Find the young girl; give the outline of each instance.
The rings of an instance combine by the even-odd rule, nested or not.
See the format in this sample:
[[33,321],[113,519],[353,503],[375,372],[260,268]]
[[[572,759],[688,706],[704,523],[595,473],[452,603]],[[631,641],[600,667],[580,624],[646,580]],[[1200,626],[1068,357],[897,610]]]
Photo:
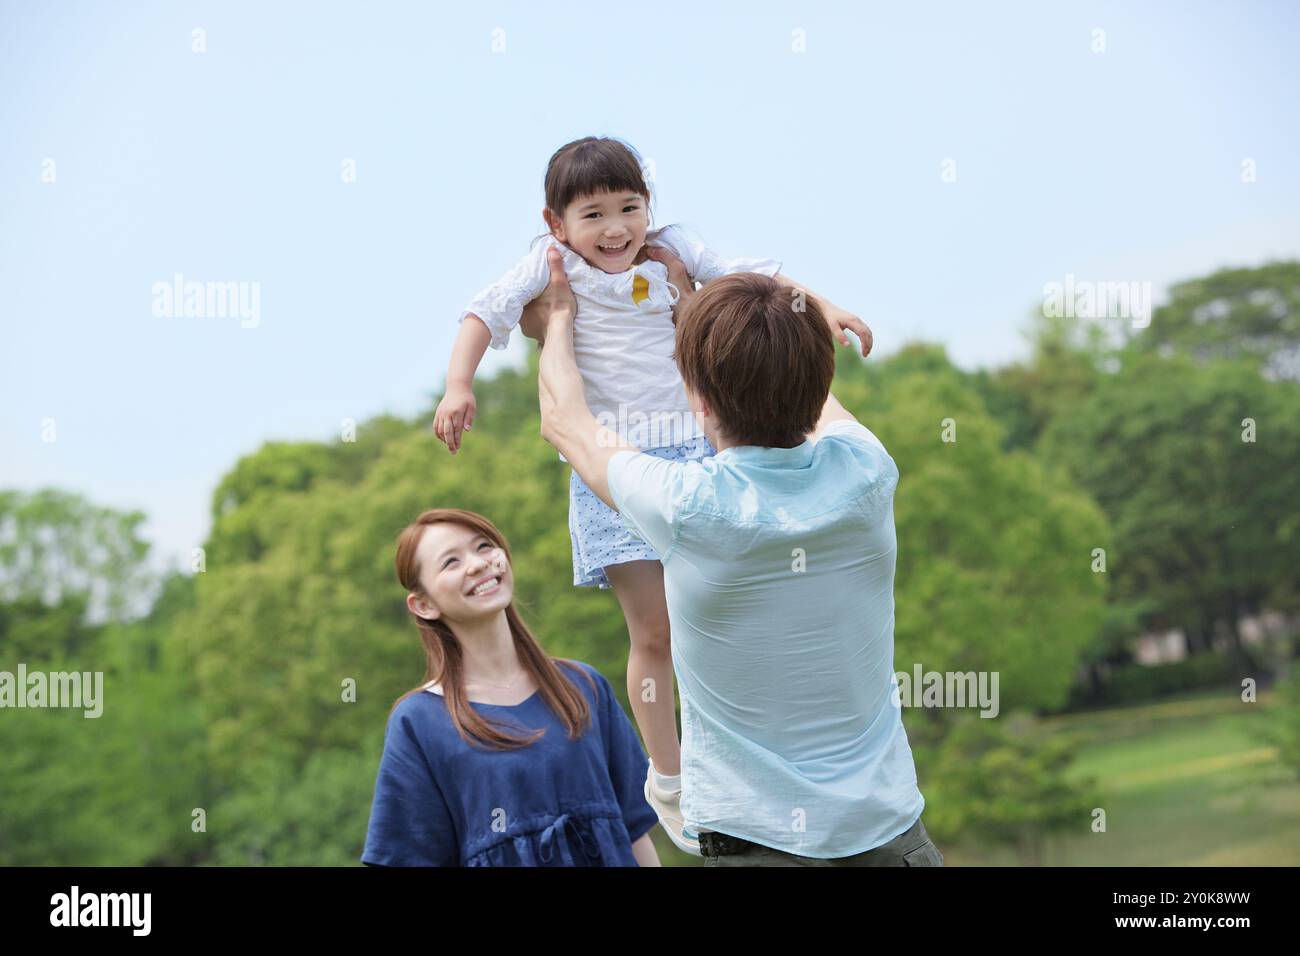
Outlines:
[[[690,287],[733,272],[758,271],[792,287],[796,309],[799,294],[816,295],[778,274],[781,262],[769,259],[723,259],[677,225],[650,230],[650,193],[639,157],[631,147],[615,139],[588,137],[562,146],[551,158],[544,178],[546,235],[500,279],[479,293],[462,314],[442,400],[435,415],[434,431],[454,455],[474,418],[473,377],[488,346],[504,349],[527,304],[544,290],[549,279],[548,248],[558,246],[577,305],[573,330],[574,355],[584,381],[588,403],[597,420],[646,453],[676,461],[707,457],[716,453],[694,420],[674,358],[674,308],[681,293],[669,278],[669,267],[684,267]],[[676,724],[669,627],[659,555],[626,527],[574,471],[571,475],[569,518],[575,586],[613,587],[629,629],[628,695],[652,762],[645,789],[675,845],[698,854],[697,842],[682,833],[676,803],[680,794],[680,748]],[[846,328],[862,338],[864,357],[870,348],[870,332],[860,320],[819,298],[834,336],[847,345]]]
[[657,817],[643,796],[647,758],[607,679],[588,664],[546,656],[512,605],[513,577],[508,544],[484,516],[456,509],[431,509],[399,534],[395,566],[427,655],[426,683],[401,696],[390,713],[362,861],[368,865],[505,866],[607,866],[660,865],[648,833]]

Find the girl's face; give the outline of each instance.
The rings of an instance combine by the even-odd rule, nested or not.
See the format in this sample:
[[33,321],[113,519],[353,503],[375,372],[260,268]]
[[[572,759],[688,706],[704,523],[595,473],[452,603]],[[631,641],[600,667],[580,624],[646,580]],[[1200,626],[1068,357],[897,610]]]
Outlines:
[[416,550],[420,571],[420,581],[427,597],[412,594],[407,597],[408,607],[419,616],[431,619],[442,618],[451,623],[470,622],[502,612],[512,602],[513,576],[504,552],[487,537],[468,527],[448,522],[439,522],[426,528]]
[[589,263],[612,275],[629,270],[643,245],[648,228],[648,214],[645,197],[633,192],[603,192],[578,198],[569,204],[561,218],[548,209],[542,211],[554,237],[575,251]]

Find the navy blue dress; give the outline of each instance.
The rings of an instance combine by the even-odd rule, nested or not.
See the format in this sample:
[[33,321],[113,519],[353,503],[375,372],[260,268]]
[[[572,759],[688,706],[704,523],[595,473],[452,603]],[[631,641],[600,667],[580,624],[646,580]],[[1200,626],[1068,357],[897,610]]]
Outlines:
[[576,662],[596,680],[595,692],[585,678],[560,663],[559,671],[587,696],[593,724],[574,741],[538,692],[517,706],[470,703],[486,717],[513,734],[544,728],[546,734],[528,747],[503,751],[468,745],[454,729],[443,696],[424,690],[405,699],[393,710],[388,723],[362,860],[366,865],[499,866],[637,866],[630,846],[659,822],[643,793],[649,763],[635,731],[605,677],[587,663]]

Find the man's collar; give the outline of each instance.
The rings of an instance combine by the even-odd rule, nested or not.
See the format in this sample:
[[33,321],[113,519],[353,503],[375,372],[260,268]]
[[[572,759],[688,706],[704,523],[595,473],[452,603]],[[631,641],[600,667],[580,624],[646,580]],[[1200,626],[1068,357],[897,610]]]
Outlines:
[[806,439],[801,444],[788,448],[748,445],[730,446],[716,453],[715,458],[733,461],[785,467],[804,467],[811,461],[815,443]]

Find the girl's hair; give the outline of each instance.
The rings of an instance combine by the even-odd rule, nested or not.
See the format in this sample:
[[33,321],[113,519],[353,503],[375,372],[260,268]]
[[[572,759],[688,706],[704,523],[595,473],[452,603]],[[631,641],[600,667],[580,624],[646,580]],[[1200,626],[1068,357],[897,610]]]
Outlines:
[[[587,136],[562,146],[550,158],[544,178],[545,205],[558,216],[563,216],[565,210],[574,200],[605,191],[636,193],[646,198],[648,218],[651,214],[652,192],[645,178],[644,166],[639,155],[633,147],[616,138]],[[534,239],[534,244],[548,234],[544,233]]]
[[[545,734],[544,728],[522,738],[506,734],[490,723],[470,705],[464,687],[464,651],[460,640],[444,619],[428,620],[412,613],[426,653],[425,682],[441,682],[443,695],[452,723],[468,745],[477,741],[490,749],[515,749],[530,745]],[[567,728],[569,739],[577,739],[591,724],[586,697],[561,673],[557,663],[585,676],[594,693],[596,685],[590,674],[576,662],[547,656],[517,612],[513,602],[504,610],[517,654],[523,667],[539,685],[541,697]],[[398,580],[408,591],[428,597],[420,582],[420,565],[415,551],[427,527],[442,522],[457,524],[483,535],[510,558],[509,545],[496,527],[482,515],[461,509],[437,508],[424,511],[398,535],[395,564]],[[423,684],[400,696],[393,706],[426,689]]]

